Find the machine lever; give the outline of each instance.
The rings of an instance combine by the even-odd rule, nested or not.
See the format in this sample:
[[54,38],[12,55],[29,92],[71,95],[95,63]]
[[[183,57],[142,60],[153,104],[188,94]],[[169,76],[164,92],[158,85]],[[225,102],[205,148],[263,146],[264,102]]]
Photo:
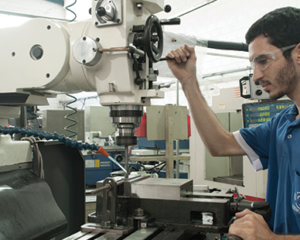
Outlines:
[[130,53],[136,54],[142,57],[145,55],[145,52],[141,50],[136,48],[134,45],[130,44],[128,45],[130,46],[124,47],[107,48],[99,48],[98,51],[102,53],[103,52],[113,52],[122,51],[126,51]]
[[111,185],[109,184],[107,184],[94,190],[89,193],[94,194],[95,194],[102,191],[107,190],[109,191],[111,189]]
[[178,17],[176,18],[168,19],[164,19],[160,21],[160,24],[163,25],[179,25],[181,23],[181,19]]
[[[173,60],[175,60],[175,58],[166,57],[164,58],[159,59],[159,61]],[[189,59],[189,57],[186,58]]]

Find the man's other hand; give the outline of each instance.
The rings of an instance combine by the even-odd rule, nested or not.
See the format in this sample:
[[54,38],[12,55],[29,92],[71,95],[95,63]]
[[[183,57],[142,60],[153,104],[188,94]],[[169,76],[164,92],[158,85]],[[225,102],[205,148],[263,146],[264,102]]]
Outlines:
[[273,233],[270,229],[268,225],[262,216],[251,211],[247,209],[234,215],[238,218],[234,221],[234,223],[230,226],[229,230],[228,235],[235,235],[240,237],[244,240],[268,240],[275,239],[277,235]]

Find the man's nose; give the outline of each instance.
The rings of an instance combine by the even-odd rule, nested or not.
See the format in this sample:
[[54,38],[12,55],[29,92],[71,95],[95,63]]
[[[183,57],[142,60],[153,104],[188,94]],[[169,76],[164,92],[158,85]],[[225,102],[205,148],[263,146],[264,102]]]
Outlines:
[[253,81],[255,82],[260,80],[263,79],[264,75],[262,70],[261,72],[257,67],[254,67],[253,70]]

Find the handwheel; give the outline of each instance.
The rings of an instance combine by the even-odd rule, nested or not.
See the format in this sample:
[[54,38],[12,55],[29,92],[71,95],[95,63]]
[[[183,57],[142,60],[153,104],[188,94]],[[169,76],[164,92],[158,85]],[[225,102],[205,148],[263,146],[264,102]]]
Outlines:
[[143,37],[146,51],[148,58],[153,62],[157,62],[160,60],[163,50],[163,34],[161,25],[159,19],[154,15],[152,15],[148,17],[148,18],[145,25],[144,33]]

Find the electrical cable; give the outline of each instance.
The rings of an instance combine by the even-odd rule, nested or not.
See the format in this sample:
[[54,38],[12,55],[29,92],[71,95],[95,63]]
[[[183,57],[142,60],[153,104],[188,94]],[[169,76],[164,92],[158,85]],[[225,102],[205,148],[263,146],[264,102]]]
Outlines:
[[71,20],[69,21],[72,22],[73,22],[77,17],[76,13],[70,9],[69,8],[76,4],[77,0],[75,0],[73,3],[65,7],[66,10],[74,14],[74,18]]
[[131,173],[131,169],[134,169],[136,171],[140,171],[138,169],[131,165],[129,165],[130,169],[129,173],[130,171]]
[[165,164],[165,162],[164,162],[154,165],[154,167],[147,170],[148,171],[153,170],[159,166]]
[[166,165],[166,163],[164,163],[162,167],[157,171],[153,170],[158,174]]

